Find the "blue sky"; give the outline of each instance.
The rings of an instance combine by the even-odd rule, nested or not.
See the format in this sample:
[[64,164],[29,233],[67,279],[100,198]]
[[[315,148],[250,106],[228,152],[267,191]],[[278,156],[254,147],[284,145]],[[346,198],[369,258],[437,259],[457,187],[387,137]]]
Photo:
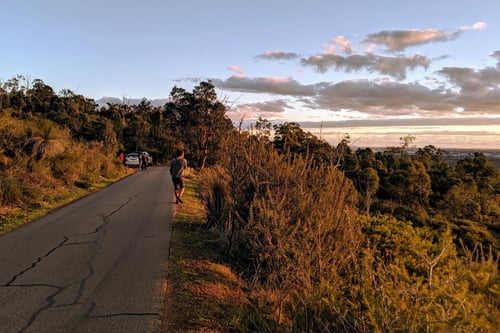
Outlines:
[[56,91],[68,89],[96,100],[105,96],[124,98],[167,98],[174,85],[190,90],[200,80],[212,80],[219,96],[230,106],[229,116],[236,122],[243,119],[245,124],[254,122],[259,116],[277,123],[296,121],[305,129],[335,144],[347,133],[355,146],[396,146],[402,136],[415,135],[417,147],[432,144],[440,148],[500,148],[500,2],[496,0],[417,1],[367,0],[336,1],[232,0],[193,1],[127,0],[0,0],[0,26],[2,33],[2,46],[0,54],[0,82],[20,74],[33,79],[41,79]]

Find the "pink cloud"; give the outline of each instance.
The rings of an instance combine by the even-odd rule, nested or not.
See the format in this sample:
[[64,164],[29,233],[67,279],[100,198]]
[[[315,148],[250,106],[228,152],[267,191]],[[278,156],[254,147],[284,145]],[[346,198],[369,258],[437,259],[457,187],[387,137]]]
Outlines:
[[234,72],[240,76],[244,76],[244,70],[238,66],[236,65],[232,65],[228,67],[229,70],[233,72]]

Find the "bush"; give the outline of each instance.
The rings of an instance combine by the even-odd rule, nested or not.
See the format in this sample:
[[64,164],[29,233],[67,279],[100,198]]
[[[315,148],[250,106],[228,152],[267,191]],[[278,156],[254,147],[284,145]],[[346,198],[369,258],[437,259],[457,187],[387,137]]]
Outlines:
[[24,191],[23,187],[22,178],[19,178],[20,174],[14,169],[10,169],[0,173],[0,205],[18,205],[24,201]]
[[269,296],[266,303],[274,315],[264,326],[279,327],[288,332],[292,327],[297,330],[321,330],[326,324],[324,315],[330,308],[329,303],[321,301],[340,294],[345,286],[343,282],[350,266],[356,260],[355,255],[362,239],[360,226],[356,222],[356,194],[351,182],[332,166],[318,166],[310,159],[289,155],[280,155],[260,142],[250,140],[233,146],[229,153],[231,157],[224,166],[206,173],[203,182],[207,210],[215,215],[209,218],[213,225],[224,226],[232,245],[231,252],[235,265],[241,268],[255,290],[260,290]]
[[229,252],[235,266],[248,281],[254,303],[241,320],[247,325],[241,330],[272,332],[421,332],[476,331],[493,332],[498,325],[499,312],[500,278],[498,274],[498,257],[495,252],[479,256],[477,251],[457,250],[446,220],[434,225],[423,209],[405,209],[399,205],[389,203],[384,208],[391,212],[398,212],[405,221],[383,215],[372,217],[357,215],[356,193],[350,181],[334,168],[328,165],[317,166],[310,158],[287,154],[278,154],[261,141],[244,138],[228,147],[221,159],[221,165],[202,174],[202,193],[209,215],[208,225],[224,231],[228,238]]
[[71,148],[64,151],[63,153],[53,157],[50,159],[51,171],[53,177],[57,179],[61,179],[65,184],[69,185],[80,179],[81,175],[84,173],[85,167],[85,163],[82,157],[82,153],[77,149]]
[[125,169],[113,154],[107,153],[102,143],[92,142],[79,142],[72,140],[69,131],[49,120],[35,117],[22,120],[0,115],[0,203],[3,207],[2,216],[8,216],[16,209],[42,209],[64,196],[76,187],[87,189],[92,187],[100,182],[105,178],[113,178],[125,173]]
[[207,227],[216,227],[222,230],[228,231],[231,227],[227,224],[230,220],[230,216],[229,218],[231,202],[230,201],[228,176],[224,169],[218,166],[211,168],[206,168],[201,171],[199,176],[202,180],[201,184],[200,193],[202,199],[205,204],[207,212]]

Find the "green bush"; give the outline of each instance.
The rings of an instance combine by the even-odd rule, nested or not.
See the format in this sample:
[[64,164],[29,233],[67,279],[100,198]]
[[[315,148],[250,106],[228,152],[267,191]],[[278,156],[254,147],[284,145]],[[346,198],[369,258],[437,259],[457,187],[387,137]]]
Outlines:
[[359,309],[359,318],[363,318],[367,328],[359,331],[436,332],[494,332],[499,323],[500,308],[498,300],[500,295],[500,277],[498,273],[498,256],[491,252],[483,253],[480,246],[471,251],[464,247],[462,256],[458,255],[450,231],[440,235],[428,228],[415,228],[410,223],[398,221],[392,217],[381,216],[362,219],[367,242],[361,254],[360,279],[352,289],[359,291],[358,299],[362,300]]

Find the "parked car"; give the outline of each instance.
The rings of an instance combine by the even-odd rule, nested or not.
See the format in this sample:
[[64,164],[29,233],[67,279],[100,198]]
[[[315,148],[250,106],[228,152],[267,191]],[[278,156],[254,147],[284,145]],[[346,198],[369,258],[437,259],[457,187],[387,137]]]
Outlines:
[[144,151],[143,152],[139,152],[139,154],[144,154],[146,158],[147,165],[150,166],[148,165],[153,165],[153,159],[149,153]]
[[151,156],[148,152],[133,152],[128,154],[127,154],[124,159],[124,163],[126,166],[133,167],[140,167],[140,158],[141,154],[144,154],[146,158],[147,165],[151,165],[153,164],[153,160]]
[[126,166],[131,167],[139,167],[140,165],[140,157],[139,153],[135,152],[134,153],[130,153],[125,156],[123,164],[124,163]]

